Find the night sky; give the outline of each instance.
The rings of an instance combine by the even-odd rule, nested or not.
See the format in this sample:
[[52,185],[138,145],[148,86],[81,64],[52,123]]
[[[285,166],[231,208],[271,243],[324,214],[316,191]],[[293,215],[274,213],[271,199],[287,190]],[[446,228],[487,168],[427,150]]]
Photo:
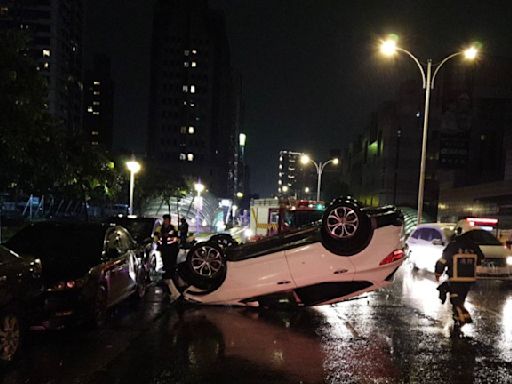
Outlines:
[[[278,153],[283,148],[311,153],[316,160],[326,160],[330,148],[344,148],[369,121],[371,113],[381,102],[392,98],[401,78],[416,78],[421,88],[418,70],[410,59],[400,58],[391,63],[379,58],[376,53],[377,39],[388,32],[401,36],[400,45],[421,58],[439,59],[463,47],[466,42],[478,41],[483,44],[483,55],[512,56],[512,32],[509,24],[512,19],[512,4],[499,1],[426,1],[256,0],[210,0],[211,7],[223,10],[226,16],[228,37],[231,46],[232,64],[242,75],[244,112],[242,130],[248,134],[247,154],[251,172],[253,192],[266,196],[276,192]],[[148,116],[150,48],[154,0],[87,0],[87,12],[85,46],[87,53],[104,52],[112,57],[115,83],[115,131],[114,144],[116,148],[142,153]]]

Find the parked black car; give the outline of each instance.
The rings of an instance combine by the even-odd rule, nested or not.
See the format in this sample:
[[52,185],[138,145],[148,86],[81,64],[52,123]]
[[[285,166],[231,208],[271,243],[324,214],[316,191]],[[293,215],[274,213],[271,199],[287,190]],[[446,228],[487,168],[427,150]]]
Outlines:
[[42,295],[43,291],[41,277],[41,266],[38,260],[22,258],[10,250],[0,245],[0,365],[8,363],[14,359],[19,353],[23,340],[24,333],[31,320],[40,316],[42,308]]
[[7,243],[8,247],[21,255],[40,259],[42,264],[42,275],[44,286],[45,310],[47,318],[43,325],[47,328],[58,328],[71,322],[89,321],[98,326],[102,325],[106,319],[107,309],[132,295],[140,298],[144,296],[146,287],[146,273],[138,251],[140,252],[139,246],[124,227],[100,223],[68,223],[46,222],[29,225],[13,236]]

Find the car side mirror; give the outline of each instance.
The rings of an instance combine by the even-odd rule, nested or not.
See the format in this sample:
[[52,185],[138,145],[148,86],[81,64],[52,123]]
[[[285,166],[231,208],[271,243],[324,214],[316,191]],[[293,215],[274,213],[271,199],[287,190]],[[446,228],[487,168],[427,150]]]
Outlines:
[[433,245],[444,246],[444,242],[442,240],[438,239],[434,239],[432,242]]

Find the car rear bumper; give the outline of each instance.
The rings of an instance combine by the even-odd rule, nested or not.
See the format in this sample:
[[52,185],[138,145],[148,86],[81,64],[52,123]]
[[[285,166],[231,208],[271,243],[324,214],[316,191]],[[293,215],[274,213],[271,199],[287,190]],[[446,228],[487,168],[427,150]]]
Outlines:
[[87,319],[88,311],[89,307],[80,292],[63,292],[47,293],[44,303],[44,315],[40,324],[36,324],[36,328],[53,329],[58,329],[80,323]]

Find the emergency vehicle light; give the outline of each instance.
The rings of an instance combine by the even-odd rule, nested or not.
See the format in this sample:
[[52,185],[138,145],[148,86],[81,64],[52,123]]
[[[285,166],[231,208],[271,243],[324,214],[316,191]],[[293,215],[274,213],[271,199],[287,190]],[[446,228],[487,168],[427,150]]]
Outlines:
[[497,224],[498,220],[499,219],[489,218],[466,218],[466,220],[469,224],[469,225],[473,227],[474,226],[489,225],[493,226]]

